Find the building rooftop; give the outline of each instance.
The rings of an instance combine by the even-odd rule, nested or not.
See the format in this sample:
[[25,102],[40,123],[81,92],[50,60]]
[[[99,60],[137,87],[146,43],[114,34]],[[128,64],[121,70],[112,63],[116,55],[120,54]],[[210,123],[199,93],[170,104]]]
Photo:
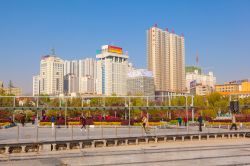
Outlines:
[[145,69],[137,69],[133,70],[128,73],[128,77],[132,78],[135,77],[153,77],[153,72],[149,71]]

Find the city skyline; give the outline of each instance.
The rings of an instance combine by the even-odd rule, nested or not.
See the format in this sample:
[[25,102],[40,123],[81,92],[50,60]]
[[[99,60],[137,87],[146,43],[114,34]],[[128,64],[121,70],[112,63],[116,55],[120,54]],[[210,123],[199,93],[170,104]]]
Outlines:
[[[147,1],[143,3],[131,1],[106,1],[102,2],[92,1],[74,1],[72,4],[65,1],[43,1],[33,2],[28,0],[22,2],[14,1],[15,3],[7,1],[2,1],[0,8],[1,18],[0,35],[2,40],[0,40],[0,55],[1,59],[0,68],[0,80],[4,81],[5,85],[11,80],[13,81],[15,86],[23,88],[24,94],[32,92],[32,76],[39,72],[39,62],[42,55],[50,54],[50,48],[56,48],[56,55],[65,60],[91,58],[95,58],[95,50],[105,44],[113,44],[122,47],[129,52],[130,60],[136,67],[142,68],[146,68],[146,30],[150,27],[157,23],[159,27],[165,29],[167,26],[171,32],[173,27],[176,34],[180,34],[184,33],[185,38],[186,56],[186,65],[194,65],[197,50],[199,54],[199,65],[208,70],[212,70],[217,76],[218,83],[232,80],[250,78],[248,61],[250,60],[249,51],[250,33],[248,29],[250,23],[249,19],[250,13],[249,8],[250,4],[249,1],[202,1],[204,2],[194,1],[189,2],[181,1],[156,1]],[[109,9],[110,5],[112,10],[100,10],[103,9]],[[121,9],[114,8],[121,5]]]

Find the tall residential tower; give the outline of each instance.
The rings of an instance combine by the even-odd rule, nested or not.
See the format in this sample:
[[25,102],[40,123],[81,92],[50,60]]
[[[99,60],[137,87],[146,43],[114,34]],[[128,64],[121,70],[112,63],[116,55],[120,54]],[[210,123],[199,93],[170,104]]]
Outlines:
[[153,72],[155,85],[156,94],[163,94],[166,92],[185,92],[185,52],[184,39],[183,35],[179,36],[173,32],[169,32],[168,29],[164,30],[158,28],[156,24],[155,26],[147,30],[147,60],[148,70]]

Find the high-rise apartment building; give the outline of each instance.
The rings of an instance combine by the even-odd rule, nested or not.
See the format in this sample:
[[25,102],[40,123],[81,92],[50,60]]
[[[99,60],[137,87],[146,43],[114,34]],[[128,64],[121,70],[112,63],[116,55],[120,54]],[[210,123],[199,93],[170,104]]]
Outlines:
[[65,60],[64,63],[64,69],[63,73],[64,71],[64,76],[66,76],[68,74],[73,74],[78,77],[79,73],[79,64],[77,60],[71,60],[73,61]]
[[97,90],[97,94],[106,95],[110,95],[114,94],[119,95],[127,95],[127,83],[128,61],[128,55],[124,54],[122,48],[114,46],[106,45],[104,45],[96,56],[97,59],[98,57],[97,66],[97,84],[96,86]]
[[64,76],[64,94],[70,95],[74,93],[75,94],[77,94],[79,91],[79,77],[78,77],[74,74],[68,74]]
[[128,86],[128,95],[136,95],[151,96],[155,96],[154,81],[153,75],[151,71],[147,71],[146,69],[134,69],[128,73],[127,88]]
[[63,69],[64,61],[58,57],[57,57],[53,55],[46,55],[48,56],[43,56],[40,62],[40,93],[43,94],[54,95],[58,95],[63,93]]
[[95,94],[96,92],[96,88],[97,70],[97,63],[95,59],[91,58],[87,58],[85,59],[79,60],[79,93],[82,94]]
[[33,76],[33,96],[37,96],[40,95],[40,75],[35,75],[37,76]]
[[184,35],[180,36],[174,33],[167,30],[163,30],[159,28],[156,25],[148,30],[147,31],[147,60],[148,70],[153,72],[156,93],[159,94],[167,92],[185,92],[185,54]]
[[86,94],[95,94],[96,92],[96,80],[89,76],[84,76],[86,77],[80,77],[79,80],[79,93],[83,95]]
[[97,63],[95,59],[91,58],[87,58],[85,59],[79,60],[79,77],[83,77],[88,76],[92,78],[96,79],[96,63]]

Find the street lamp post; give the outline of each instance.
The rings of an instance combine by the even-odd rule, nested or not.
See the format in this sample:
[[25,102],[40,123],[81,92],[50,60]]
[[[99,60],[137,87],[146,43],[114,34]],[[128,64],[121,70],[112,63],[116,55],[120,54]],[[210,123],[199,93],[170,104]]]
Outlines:
[[192,123],[194,123],[194,107],[193,109],[194,103],[194,96],[192,96],[192,100],[191,104],[192,108]]
[[130,96],[129,98],[128,108],[129,110],[129,128],[131,124],[130,123]]
[[188,129],[188,119],[189,121],[188,116],[188,106],[187,99],[187,95],[185,95],[185,107],[186,111],[187,125],[187,131]]

